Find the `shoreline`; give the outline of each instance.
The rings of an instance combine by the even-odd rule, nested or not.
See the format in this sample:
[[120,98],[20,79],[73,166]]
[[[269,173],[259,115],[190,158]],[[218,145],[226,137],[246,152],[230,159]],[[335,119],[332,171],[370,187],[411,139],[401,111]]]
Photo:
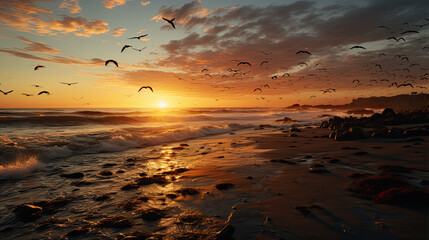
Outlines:
[[[1,210],[8,215],[0,220],[0,235],[7,239],[19,238],[24,236],[37,237],[48,233],[55,237],[71,239],[90,239],[102,237],[109,239],[144,239],[150,236],[156,239],[176,239],[181,236],[190,239],[300,239],[355,239],[378,238],[401,239],[405,238],[424,239],[428,236],[426,207],[410,208],[393,204],[379,203],[354,196],[350,189],[359,175],[363,178],[381,174],[377,168],[382,165],[406,166],[410,172],[389,173],[407,180],[414,188],[428,189],[419,182],[429,179],[427,142],[429,137],[423,135],[419,141],[411,141],[407,138],[370,138],[342,141],[327,138],[332,130],[315,126],[282,128],[265,126],[258,128],[155,146],[145,149],[132,149],[124,152],[77,156],[59,165],[49,164],[24,180],[16,182],[16,190],[10,192],[2,202],[11,210]],[[34,213],[18,212],[17,207],[30,204],[43,209]],[[53,213],[45,213],[46,204],[54,204]],[[408,127],[421,125],[403,125]]]

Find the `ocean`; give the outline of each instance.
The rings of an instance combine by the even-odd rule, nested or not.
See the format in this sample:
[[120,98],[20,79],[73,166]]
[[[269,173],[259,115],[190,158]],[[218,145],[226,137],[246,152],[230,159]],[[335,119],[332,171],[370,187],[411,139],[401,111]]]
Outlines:
[[[345,116],[342,112],[327,110],[316,110],[296,111],[277,108],[198,108],[194,109],[0,109],[0,217],[0,231],[6,239],[63,239],[65,233],[82,226],[94,225],[104,217],[121,215],[134,220],[137,224],[126,231],[161,232],[165,234],[176,235],[191,231],[200,232],[202,228],[182,229],[173,221],[184,214],[211,216],[219,215],[221,218],[213,218],[205,231],[214,231],[220,227],[214,223],[224,224],[223,219],[227,219],[233,205],[240,199],[255,201],[267,198],[271,193],[261,190],[262,185],[257,184],[245,191],[236,191],[224,196],[200,195],[205,201],[184,196],[171,201],[164,196],[173,196],[185,186],[203,190],[215,185],[220,179],[225,181],[232,177],[245,180],[249,171],[256,178],[263,179],[275,177],[282,169],[265,163],[266,159],[259,155],[262,150],[254,148],[256,135],[278,132],[293,125],[300,126],[315,125],[330,115]],[[55,215],[45,213],[37,220],[37,224],[19,221],[13,212],[17,205],[60,198],[67,199],[67,206],[56,211]],[[136,211],[148,208],[163,209],[171,214],[154,225],[135,217]],[[162,176],[169,183],[145,185],[131,191],[124,191],[122,187],[142,176]],[[85,239],[115,238],[116,231],[94,229]],[[66,223],[41,229],[52,216]],[[199,176],[181,178],[181,172],[189,169],[201,169],[193,172]],[[121,206],[130,201],[137,204],[135,208],[124,210]],[[63,176],[78,172],[83,176],[73,180]],[[297,121],[286,123],[275,121],[287,117]],[[104,196],[109,200],[96,202],[97,196]],[[139,199],[150,199],[145,204]]]

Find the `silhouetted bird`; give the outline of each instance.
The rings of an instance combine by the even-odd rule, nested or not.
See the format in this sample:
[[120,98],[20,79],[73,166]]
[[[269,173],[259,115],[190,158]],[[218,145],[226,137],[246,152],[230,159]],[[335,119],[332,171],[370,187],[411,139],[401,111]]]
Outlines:
[[112,63],[116,65],[116,67],[118,67],[118,63],[114,60],[109,60],[105,61],[105,66],[109,65],[107,64],[111,62]]
[[297,64],[300,65],[304,65],[308,66],[308,64],[304,62],[300,62],[300,63]]
[[406,31],[400,34],[402,35],[410,33],[420,33],[417,31]]
[[0,92],[4,94],[5,95],[6,95],[13,92],[13,90],[7,91],[9,92],[5,92],[1,90],[0,91]]
[[46,91],[42,91],[37,94],[39,95],[43,94],[50,95],[50,92]]
[[296,52],[296,54],[304,53],[305,54],[311,55],[311,53],[307,51],[299,50],[301,51]]
[[262,94],[262,92],[261,88],[255,88],[253,92],[256,92],[258,89]]
[[44,88],[42,86],[38,85],[31,85],[37,88],[41,87]]
[[137,91],[139,92],[143,89],[150,89],[153,93],[153,89],[149,86],[143,86]]
[[275,75],[273,76],[271,76],[271,78],[272,80],[277,79],[277,76]]
[[127,48],[133,47],[130,45],[124,45],[122,49],[121,48],[121,53]]
[[46,67],[42,65],[38,65],[34,68],[34,72],[35,71],[41,68],[46,68]]
[[410,87],[414,88],[412,84],[408,83],[404,84],[401,84],[396,87],[398,88],[402,86],[406,87],[407,86],[412,86]]
[[33,96],[33,94],[22,93],[22,95],[29,97],[29,96]]
[[264,63],[268,63],[268,61],[262,61],[260,64],[261,67]]
[[206,69],[202,69],[201,72],[208,71],[208,69],[204,68]]
[[290,78],[290,74],[289,73],[285,73],[281,76],[284,77],[285,77],[285,75],[289,76]]
[[64,84],[70,86],[76,84],[78,84],[78,82],[69,83],[65,82],[61,82],[59,83]]
[[139,39],[139,41],[141,37],[142,38],[148,36],[148,34],[143,34],[145,35],[141,35],[136,37],[127,38],[130,39]]
[[175,19],[176,18],[174,18],[170,20],[167,19],[163,17],[161,18],[166,21],[170,24],[171,24],[171,25],[175,30],[175,26],[173,22]]
[[252,66],[251,63],[247,62],[239,62],[237,65],[237,66],[242,65],[246,65],[246,64],[250,66]]
[[145,48],[139,49],[134,48],[132,49],[140,52],[148,47],[143,47]]
[[356,48],[367,49],[365,47],[361,46],[354,46],[349,49],[358,49]]

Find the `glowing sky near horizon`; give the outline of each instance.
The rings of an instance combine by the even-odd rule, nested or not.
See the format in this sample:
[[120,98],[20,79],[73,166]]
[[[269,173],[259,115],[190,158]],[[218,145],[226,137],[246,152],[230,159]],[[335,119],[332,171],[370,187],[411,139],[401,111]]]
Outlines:
[[[7,95],[0,94],[0,107],[234,107],[284,107],[295,103],[306,104],[340,104],[348,102],[353,98],[375,96],[388,96],[413,92],[427,92],[429,73],[429,2],[421,0],[411,1],[401,0],[351,1],[188,1],[95,0],[12,0],[0,2],[0,89],[4,91],[15,90]],[[167,24],[161,17],[175,18],[176,30]],[[413,84],[414,88],[389,86],[392,82]],[[112,65],[103,66],[106,59],[115,59],[119,64],[118,69]],[[153,93],[147,90],[136,92],[140,87],[149,85],[154,89]],[[148,33],[146,38],[139,40],[127,38]],[[238,66],[235,60],[251,62],[252,66],[242,65]],[[128,48],[121,54],[121,48],[126,44],[131,45],[139,51]],[[40,64],[47,67],[34,72],[34,67]],[[387,40],[392,36],[398,38],[403,37],[405,41]],[[49,91],[52,95],[36,95],[43,90]],[[306,50],[313,54],[295,54],[300,50]],[[337,90],[326,93],[321,91],[330,87]],[[356,45],[363,46],[367,49],[349,49]],[[79,82],[69,86],[59,82]],[[254,88],[261,88],[263,93],[254,92]],[[236,75],[227,69],[240,70]],[[419,31],[416,33],[402,33],[407,31]],[[34,88],[35,83],[44,88]],[[304,61],[308,66],[297,64]],[[21,93],[34,94],[26,97]],[[378,27],[387,26],[390,30]],[[353,83],[356,78],[360,84]]]

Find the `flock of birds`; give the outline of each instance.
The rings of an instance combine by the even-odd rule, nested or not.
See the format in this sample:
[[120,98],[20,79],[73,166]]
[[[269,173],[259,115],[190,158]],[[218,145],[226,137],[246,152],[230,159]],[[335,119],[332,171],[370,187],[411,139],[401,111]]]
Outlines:
[[[385,53],[378,53],[376,57],[377,62],[369,63],[364,63],[364,69],[361,71],[371,71],[371,75],[373,75],[375,79],[370,79],[366,86],[372,86],[372,84],[381,84],[385,82],[389,88],[394,87],[398,88],[405,87],[409,87],[414,88],[414,84],[421,80],[429,80],[429,73],[425,73],[420,76],[413,75],[414,69],[420,65],[419,63],[410,63],[411,57],[404,54],[398,54],[394,56],[400,63],[395,65],[398,66],[405,66],[402,69],[391,69],[392,65],[383,61],[389,55]],[[254,69],[256,67],[250,62],[235,59],[231,61],[235,64],[224,71],[221,75],[220,79],[225,79],[232,78],[236,80],[241,80],[247,78],[252,78],[249,73],[251,72],[250,68]],[[328,69],[321,64],[317,62],[311,70],[318,71],[315,73],[309,70],[307,74],[301,74],[295,77],[299,81],[306,78],[314,78],[320,80],[333,68]],[[407,29],[400,34],[401,37],[395,36],[389,36],[385,40],[392,40],[396,43],[402,42],[407,43],[405,37],[410,34],[418,34],[419,31]],[[271,80],[276,80],[280,78],[288,78],[292,81],[290,72],[285,72],[288,68],[282,67],[279,69],[275,69],[273,74],[270,76]],[[259,65],[259,69],[269,69],[270,61],[272,63],[271,52],[260,51],[264,56]],[[274,89],[268,83],[254,89],[252,93],[257,93],[262,94],[263,89]],[[212,79],[214,75],[206,67],[200,71],[201,77],[208,77]],[[121,54],[128,49],[132,49],[140,52],[146,48],[137,49],[130,45],[124,45],[121,50]],[[295,55],[302,55],[306,57],[312,56],[312,53],[306,50],[298,50]],[[364,80],[355,79],[351,82],[353,87],[364,85]],[[105,60],[105,66],[112,64],[117,67],[120,67],[117,61],[113,59]],[[310,69],[309,65],[312,61],[301,61],[296,65]],[[174,30],[176,28],[174,22],[175,18],[169,19],[162,17]],[[337,88],[332,88],[321,89],[322,94],[337,92]],[[429,25],[429,19],[425,18],[426,23],[419,25],[415,24],[412,26],[422,28]],[[367,50],[365,46],[355,45],[350,48],[350,50],[358,49],[361,50]],[[152,86],[141,86],[137,92],[147,89],[153,92]],[[144,34],[127,39],[133,39],[140,40],[149,35]],[[378,28],[386,30],[393,34],[392,29],[386,26],[378,26]],[[62,84],[70,86],[77,84],[79,82],[59,82]],[[36,65],[34,72],[47,67],[43,65]],[[36,95],[43,95],[41,94],[51,95],[50,91],[41,91]],[[14,90],[6,91],[0,90],[5,95],[11,94]],[[223,91],[232,89],[234,87],[224,86]],[[180,80],[187,80],[184,78],[176,75],[172,75]],[[416,88],[426,89],[426,86],[416,86]],[[316,95],[310,95],[309,99],[316,98]],[[258,97],[257,100],[265,100],[265,97]],[[403,26],[410,27],[408,23],[404,22]],[[34,94],[22,93],[22,95],[29,96]],[[419,68],[425,71],[429,70],[420,66]],[[347,77],[347,73],[343,73],[341,77]],[[83,97],[74,99],[79,102]],[[215,88],[219,88],[219,85],[211,85]],[[330,73],[330,75],[340,75],[337,73]],[[33,87],[40,88],[43,86],[37,85]],[[248,71],[242,71],[244,66]],[[429,49],[426,45],[423,49]],[[133,94],[124,96],[131,97]],[[277,81],[275,84],[280,85]],[[405,71],[407,75],[403,75]],[[196,79],[192,78],[193,82]],[[404,63],[408,64],[406,67]]]

